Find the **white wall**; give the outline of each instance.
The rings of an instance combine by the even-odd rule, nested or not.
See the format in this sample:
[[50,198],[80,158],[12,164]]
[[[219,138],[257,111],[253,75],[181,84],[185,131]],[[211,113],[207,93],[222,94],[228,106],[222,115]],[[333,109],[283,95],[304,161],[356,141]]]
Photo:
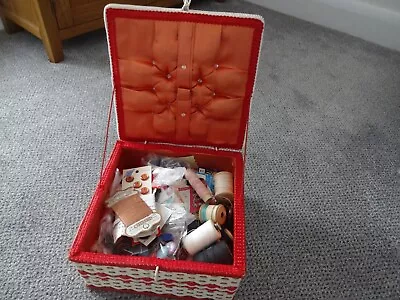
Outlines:
[[249,1],[271,9],[309,21],[318,24],[338,30],[364,39],[383,46],[400,51],[400,0],[247,0]]

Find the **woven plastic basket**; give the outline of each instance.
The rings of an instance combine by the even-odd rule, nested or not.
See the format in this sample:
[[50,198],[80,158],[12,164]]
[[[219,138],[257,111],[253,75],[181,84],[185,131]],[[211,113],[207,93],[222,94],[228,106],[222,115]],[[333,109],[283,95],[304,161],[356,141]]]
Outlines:
[[[73,262],[89,287],[147,294],[200,299],[232,299],[246,271],[245,246],[244,180],[245,145],[248,120],[258,61],[263,28],[262,17],[244,14],[217,13],[122,5],[108,5],[105,9],[105,21],[107,30],[119,139],[115,146],[70,250],[69,259]],[[166,260],[149,257],[141,257],[94,253],[90,250],[99,233],[99,223],[104,211],[104,204],[116,170],[140,165],[141,158],[150,153],[173,156],[194,155],[199,165],[206,168],[225,170],[234,173],[234,265],[224,265],[187,261]]]

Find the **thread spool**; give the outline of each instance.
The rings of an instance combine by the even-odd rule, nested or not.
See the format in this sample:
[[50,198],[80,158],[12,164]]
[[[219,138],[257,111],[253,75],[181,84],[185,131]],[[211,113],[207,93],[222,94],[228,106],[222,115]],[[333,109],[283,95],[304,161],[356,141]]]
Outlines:
[[233,202],[229,199],[225,197],[220,197],[216,202],[216,204],[222,204],[226,208],[227,218],[226,216],[226,221],[224,225],[231,230],[233,230]]
[[208,221],[206,220],[211,220],[216,223],[220,225],[222,225],[226,222],[227,214],[225,207],[222,205],[212,205],[204,204],[200,207],[199,214],[199,218],[202,223]]
[[203,201],[205,202],[212,198],[213,196],[209,189],[207,187],[200,179],[196,173],[190,169],[185,170],[185,177],[189,182],[192,187]]
[[214,174],[214,182],[215,196],[217,200],[225,198],[227,198],[231,201],[235,200],[234,199],[233,188],[233,174],[229,172],[223,171],[224,172],[219,172]]
[[193,258],[194,261],[223,264],[233,264],[233,256],[226,242],[222,241],[220,241],[211,246],[204,250],[196,254]]
[[188,253],[188,254],[193,255],[212,244],[221,238],[221,231],[217,230],[216,225],[213,221],[209,220],[193,231],[182,239],[182,243],[183,247]]

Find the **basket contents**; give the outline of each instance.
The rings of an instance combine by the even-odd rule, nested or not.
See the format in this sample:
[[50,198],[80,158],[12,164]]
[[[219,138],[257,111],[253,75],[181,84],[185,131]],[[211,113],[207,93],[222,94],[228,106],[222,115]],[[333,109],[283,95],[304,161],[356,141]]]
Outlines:
[[208,170],[199,168],[193,156],[175,158],[151,154],[142,159],[143,166],[124,170],[117,170],[109,193],[109,197],[105,202],[104,214],[100,222],[99,236],[92,248],[94,252],[123,255],[148,256],[164,259],[175,259],[224,264],[233,264],[233,258],[233,173],[225,171]]

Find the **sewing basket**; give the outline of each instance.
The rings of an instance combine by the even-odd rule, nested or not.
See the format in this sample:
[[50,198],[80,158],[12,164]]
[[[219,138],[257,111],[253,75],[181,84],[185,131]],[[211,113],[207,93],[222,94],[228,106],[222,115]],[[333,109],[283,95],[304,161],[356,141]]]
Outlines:
[[[188,4],[186,0],[183,9],[176,9],[110,4],[105,7],[104,13],[111,65],[115,108],[119,138],[116,143],[71,247],[69,256],[88,287],[170,297],[193,299],[233,299],[246,270],[245,241],[244,173],[246,137],[251,99],[253,93],[263,31],[263,19],[257,15],[196,11],[188,10]],[[104,206],[116,169],[125,169],[141,165],[141,158],[150,153],[171,156],[193,155],[200,167],[229,171],[234,174],[234,265],[224,265],[178,260],[166,260],[158,258],[95,253],[90,250],[99,233],[99,223],[104,211]]]

